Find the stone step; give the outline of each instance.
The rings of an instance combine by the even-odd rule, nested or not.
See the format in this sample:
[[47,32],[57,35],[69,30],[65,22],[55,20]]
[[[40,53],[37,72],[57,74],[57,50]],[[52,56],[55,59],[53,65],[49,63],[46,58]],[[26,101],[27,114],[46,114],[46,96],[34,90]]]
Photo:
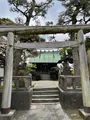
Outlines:
[[35,99],[33,98],[40,99],[46,98],[44,99],[53,98],[59,98],[58,94],[53,94],[55,95],[32,95],[34,96],[31,98]]
[[47,103],[45,102],[41,103],[30,103],[33,105],[56,105],[54,104],[58,105],[56,104],[61,102],[50,102],[52,103],[48,102]]
[[41,74],[41,79],[44,80],[50,80],[50,74],[43,74],[45,73]]
[[46,91],[33,91],[33,95],[47,95],[54,94],[58,94],[58,90],[48,90]]
[[34,88],[33,91],[41,91],[54,90],[58,90],[57,86],[56,88]]
[[55,99],[57,98],[53,99],[32,99],[32,103],[48,103],[59,102],[59,98]]

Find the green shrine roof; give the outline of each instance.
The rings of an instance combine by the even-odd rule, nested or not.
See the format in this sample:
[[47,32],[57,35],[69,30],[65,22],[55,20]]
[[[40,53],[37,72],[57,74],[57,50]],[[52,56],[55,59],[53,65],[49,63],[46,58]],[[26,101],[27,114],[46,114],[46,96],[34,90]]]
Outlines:
[[59,51],[43,51],[45,52],[40,52],[39,56],[31,58],[30,57],[30,62],[33,63],[57,63],[61,58],[60,53],[59,55]]

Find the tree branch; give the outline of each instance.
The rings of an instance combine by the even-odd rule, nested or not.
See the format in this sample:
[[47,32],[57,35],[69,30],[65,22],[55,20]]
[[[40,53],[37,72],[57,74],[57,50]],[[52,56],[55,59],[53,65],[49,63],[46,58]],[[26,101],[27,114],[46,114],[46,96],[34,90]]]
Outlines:
[[24,11],[23,13],[23,11],[19,9],[17,5],[13,3],[13,5],[18,11],[19,12],[23,14],[25,17],[26,15]]
[[85,20],[85,24],[86,24],[90,21],[90,17],[86,22]]

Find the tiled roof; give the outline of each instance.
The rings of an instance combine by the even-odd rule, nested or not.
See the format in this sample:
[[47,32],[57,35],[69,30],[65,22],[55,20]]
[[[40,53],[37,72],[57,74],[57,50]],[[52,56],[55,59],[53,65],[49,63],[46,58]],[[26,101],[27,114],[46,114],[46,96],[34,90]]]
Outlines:
[[30,57],[30,62],[33,63],[57,63],[61,58],[60,53],[59,55],[59,51],[54,51],[50,52],[52,51],[48,51],[46,52],[45,50],[44,52],[40,52],[39,56],[31,58]]

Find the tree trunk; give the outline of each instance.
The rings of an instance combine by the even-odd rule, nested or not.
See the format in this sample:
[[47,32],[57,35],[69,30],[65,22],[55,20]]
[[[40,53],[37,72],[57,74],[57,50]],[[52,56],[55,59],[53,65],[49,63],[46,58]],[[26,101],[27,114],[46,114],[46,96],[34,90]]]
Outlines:
[[31,20],[31,16],[26,16],[26,20],[25,25],[28,26],[29,26],[30,20]]
[[74,74],[76,75],[80,75],[80,64],[78,52],[78,47],[74,47],[76,48],[73,48],[73,54],[74,66]]
[[[78,47],[74,47],[72,51],[73,55],[74,67],[74,74],[76,75],[80,75],[80,64],[79,55],[79,51]],[[71,35],[71,40],[74,41],[75,39],[75,34],[73,32]],[[76,85],[77,83],[80,87],[81,84],[80,79],[76,78],[77,79],[76,82],[77,80]]]
[[[13,75],[16,76],[18,76],[19,68],[19,63],[21,62],[21,58],[22,50],[18,50],[17,52],[17,49],[14,53],[14,71]],[[14,78],[15,81],[14,82],[16,86],[16,89],[20,88],[19,87],[19,79],[18,78]]]
[[31,19],[26,18],[26,23],[25,23],[28,27],[30,20]]
[[22,50],[18,50],[17,52],[17,49],[14,53],[14,67],[15,71],[14,75],[17,75],[18,68],[19,66],[20,61],[21,63],[21,58]]

